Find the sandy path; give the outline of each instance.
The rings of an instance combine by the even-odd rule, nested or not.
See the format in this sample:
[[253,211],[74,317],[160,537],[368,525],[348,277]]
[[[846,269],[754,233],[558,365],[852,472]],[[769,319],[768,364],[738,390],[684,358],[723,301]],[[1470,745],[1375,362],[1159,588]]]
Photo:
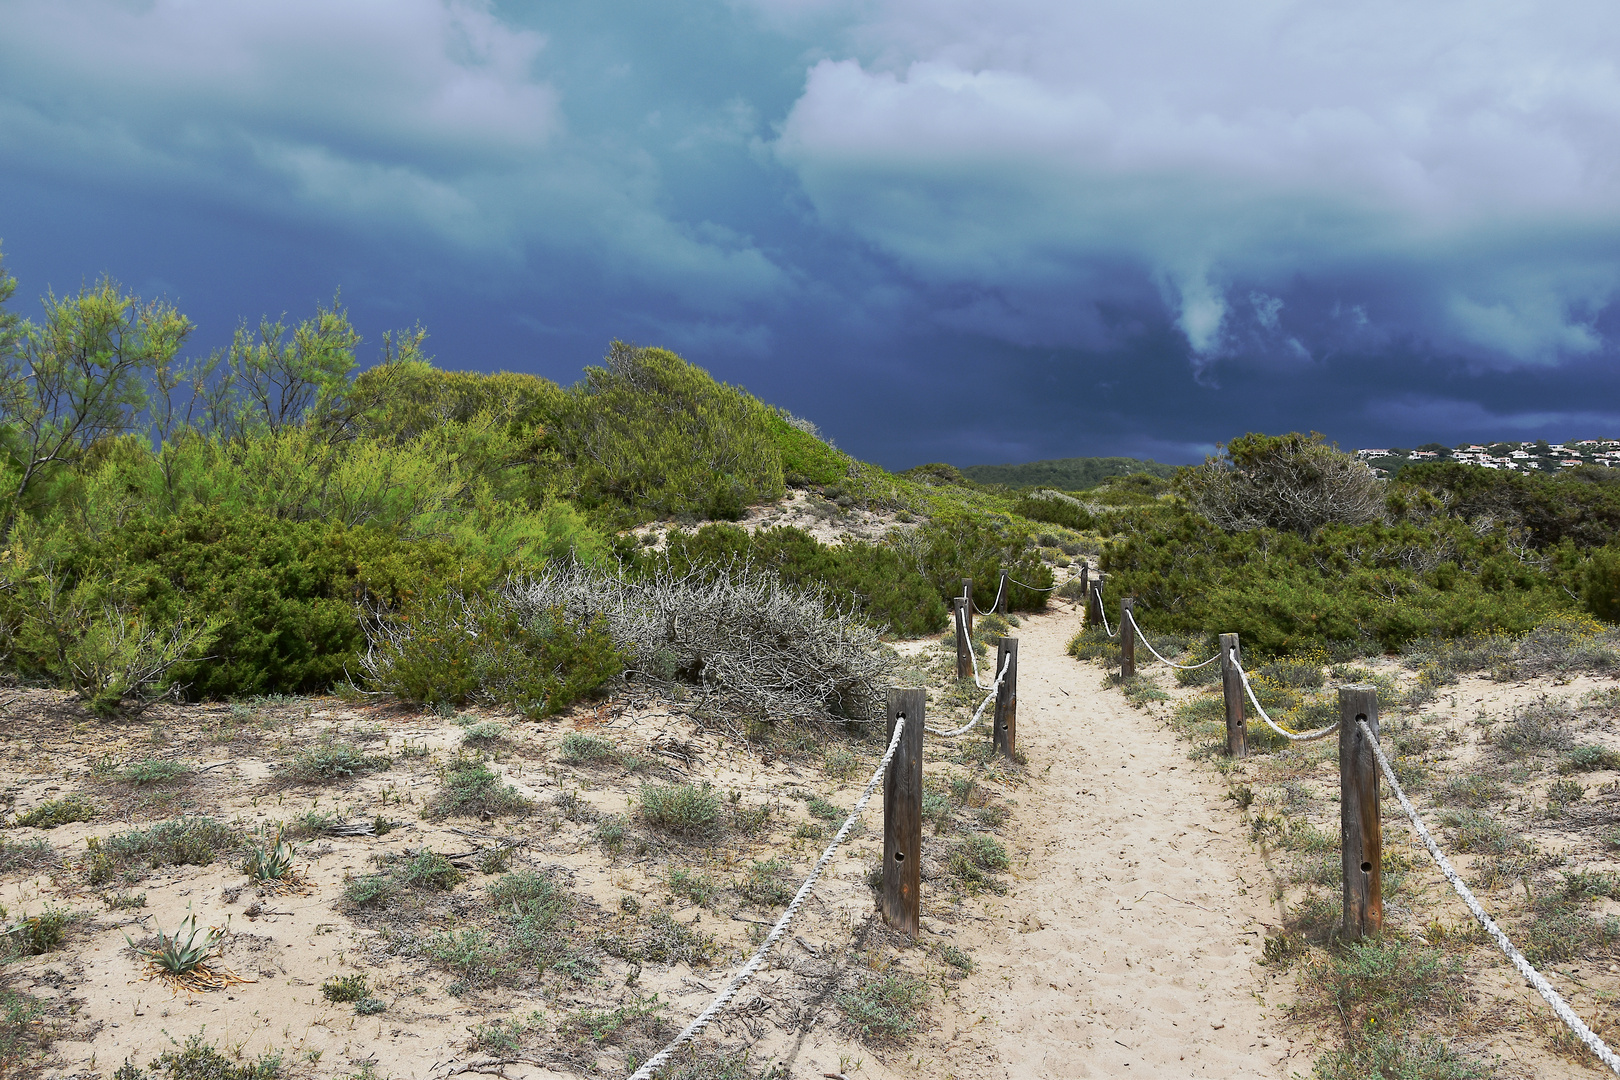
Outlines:
[[1285,997],[1256,962],[1269,912],[1267,876],[1214,772],[1189,761],[1185,744],[1153,717],[1128,705],[1117,691],[1102,689],[1097,666],[1077,663],[1063,653],[1077,616],[1066,608],[1025,621],[1020,629],[1019,741],[1037,778],[1022,795],[1008,834],[1016,853],[1012,889],[984,906],[985,917],[959,926],[954,940],[969,949],[979,965],[937,1013],[939,1074],[970,1078],[1286,1076],[1309,1068],[1308,1056],[1290,1060],[1291,1043],[1255,995],[1281,1004]]

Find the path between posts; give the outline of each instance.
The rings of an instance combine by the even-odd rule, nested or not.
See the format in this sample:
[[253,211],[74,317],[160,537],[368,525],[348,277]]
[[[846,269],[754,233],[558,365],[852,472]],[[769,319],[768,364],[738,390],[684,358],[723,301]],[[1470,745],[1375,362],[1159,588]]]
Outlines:
[[[978,966],[937,1010],[924,1070],[965,1080],[1001,1078],[1276,1076],[1308,1071],[1309,1056],[1291,1057],[1294,1045],[1279,1031],[1284,992],[1257,963],[1267,923],[1274,923],[1268,874],[1214,770],[1188,760],[1187,745],[1149,713],[1130,707],[1118,691],[1103,688],[1099,669],[1066,656],[1065,644],[1079,626],[1076,610],[1061,606],[1054,613],[1024,619],[1019,635],[1018,746],[1028,754],[1033,783],[1020,793],[1007,835],[1014,860],[1009,893],[976,908],[984,917],[961,921],[947,940],[969,950]],[[925,940],[941,926],[924,917]]]

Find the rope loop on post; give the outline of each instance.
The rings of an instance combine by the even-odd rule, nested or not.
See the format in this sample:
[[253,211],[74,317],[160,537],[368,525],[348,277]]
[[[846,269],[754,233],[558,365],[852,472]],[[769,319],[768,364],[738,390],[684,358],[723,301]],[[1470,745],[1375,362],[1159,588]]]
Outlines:
[[1003,663],[1001,671],[993,683],[988,689],[988,693],[968,722],[961,727],[953,730],[938,729],[925,726],[925,731],[930,734],[942,737],[953,738],[965,733],[979,723],[984,711],[995,697],[1010,668],[1011,655]]

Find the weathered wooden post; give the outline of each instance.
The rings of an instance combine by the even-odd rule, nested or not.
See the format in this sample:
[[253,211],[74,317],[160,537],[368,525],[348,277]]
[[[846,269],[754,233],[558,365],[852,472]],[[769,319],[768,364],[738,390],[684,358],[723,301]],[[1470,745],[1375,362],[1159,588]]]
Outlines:
[[962,596],[966,602],[966,620],[968,632],[971,636],[973,626],[973,619],[975,612],[972,596],[972,587],[973,583],[971,578],[963,578],[962,582],[963,588]]
[[1357,723],[1364,720],[1376,739],[1379,732],[1376,689],[1369,685],[1352,685],[1339,688],[1340,720],[1341,814],[1343,887],[1343,920],[1341,937],[1349,942],[1381,934],[1383,922],[1381,883],[1381,839],[1379,770],[1372,746]]
[[920,930],[920,853],[922,834],[922,756],[926,691],[922,689],[889,688],[887,736],[892,740],[896,723],[903,717],[906,725],[884,780],[884,846],[882,880],[882,915],[892,928],[915,938]]
[[1238,665],[1241,654],[1239,650],[1239,634],[1233,633],[1219,635],[1220,663],[1224,695],[1228,751],[1233,758],[1243,758],[1247,757],[1246,736],[1246,720],[1243,689]]
[[1016,744],[1016,721],[1018,654],[1018,638],[1002,637],[998,646],[995,672],[1000,673],[1005,664],[1006,673],[998,689],[993,720],[993,740],[995,748],[1010,759],[1014,756]]
[[956,677],[959,679],[971,677],[973,668],[972,645],[968,629],[969,612],[971,608],[971,601],[958,597],[952,600],[953,621],[956,635]]
[[1008,612],[1010,584],[1009,580],[1010,576],[1009,571],[1005,568],[1001,568],[998,589],[998,599],[996,609],[997,615],[1006,616]]
[[1087,628],[1092,624],[1090,618],[1091,593],[1090,572],[1089,562],[1081,568],[1080,586],[1082,609],[1082,628]]
[[1131,613],[1134,606],[1134,596],[1128,596],[1121,599],[1120,624],[1119,630],[1121,646],[1122,679],[1132,678],[1136,673],[1134,655],[1134,625],[1131,618]]
[[1104,626],[1103,614],[1102,576],[1099,572],[1097,577],[1093,579],[1090,586],[1091,590],[1088,601],[1087,626]]

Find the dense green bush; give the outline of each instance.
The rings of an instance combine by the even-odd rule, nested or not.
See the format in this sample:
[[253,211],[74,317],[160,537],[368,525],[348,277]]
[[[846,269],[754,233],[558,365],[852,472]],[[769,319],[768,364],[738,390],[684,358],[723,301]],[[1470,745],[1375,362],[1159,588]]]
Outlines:
[[473,593],[451,589],[404,605],[398,612],[380,616],[372,628],[364,667],[377,686],[409,701],[463,705],[473,700],[512,707],[530,718],[560,713],[579,699],[593,695],[626,668],[626,659],[601,619],[573,620],[558,606],[526,613],[500,601],[489,591]]
[[548,435],[571,468],[581,501],[588,506],[614,505],[664,517],[684,513],[719,519],[738,519],[749,504],[779,497],[784,491],[782,460],[771,431],[771,410],[744,391],[713,380],[706,372],[664,349],[634,347],[614,341],[603,367],[587,369],[586,378],[559,401]]
[[787,584],[812,589],[823,589],[835,599],[852,596],[859,611],[873,623],[884,624],[894,633],[910,637],[940,630],[948,616],[942,598],[930,582],[892,546],[853,541],[837,546],[822,545],[804,530],[788,527],[763,529],[751,534],[737,526],[711,524],[693,533],[672,533],[663,560],[677,574],[738,562],[774,572]]
[[766,420],[767,430],[779,454],[784,475],[800,485],[811,484],[826,485],[839,483],[849,476],[851,459],[810,432],[797,425],[782,410],[769,410]]
[[1012,506],[1012,512],[1033,521],[1051,523],[1077,530],[1087,531],[1095,529],[1097,525],[1096,519],[1077,499],[1057,492],[1036,492],[1018,499]]
[[1011,578],[1023,585],[1009,585],[1008,611],[1036,611],[1045,608],[1048,594],[1039,590],[1052,586],[1054,576],[1031,545],[1028,534],[1004,518],[999,519],[959,512],[940,513],[916,532],[918,567],[940,597],[961,595],[961,578],[973,579],[973,601],[981,610],[989,610],[996,599],[1001,568],[1008,568]]

